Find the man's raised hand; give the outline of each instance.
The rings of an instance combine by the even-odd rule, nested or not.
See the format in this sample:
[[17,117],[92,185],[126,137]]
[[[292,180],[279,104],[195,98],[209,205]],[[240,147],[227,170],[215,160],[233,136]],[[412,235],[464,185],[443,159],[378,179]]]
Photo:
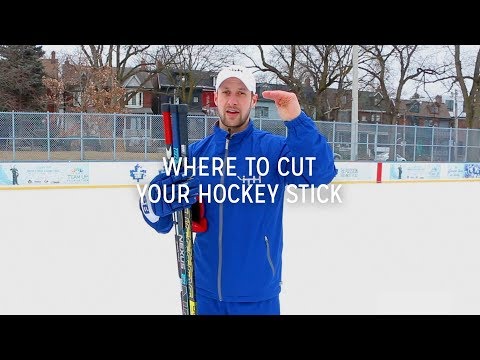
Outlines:
[[273,90],[271,91],[264,91],[262,94],[264,98],[269,99],[274,101],[277,108],[280,118],[284,121],[289,121],[299,116],[301,112],[301,108],[295,93],[278,90]]

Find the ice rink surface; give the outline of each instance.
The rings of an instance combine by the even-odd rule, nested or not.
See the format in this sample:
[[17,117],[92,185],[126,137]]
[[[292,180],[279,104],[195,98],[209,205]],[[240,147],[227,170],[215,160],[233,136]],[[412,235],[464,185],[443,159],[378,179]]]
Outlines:
[[[283,288],[280,299],[282,314],[480,314],[480,241],[479,228],[480,182],[343,184],[338,192],[342,201],[331,204],[286,203],[284,217],[284,255]],[[173,231],[166,235],[158,234],[144,223],[139,210],[137,189],[133,188],[66,189],[0,191],[0,314],[181,314],[177,269]]]

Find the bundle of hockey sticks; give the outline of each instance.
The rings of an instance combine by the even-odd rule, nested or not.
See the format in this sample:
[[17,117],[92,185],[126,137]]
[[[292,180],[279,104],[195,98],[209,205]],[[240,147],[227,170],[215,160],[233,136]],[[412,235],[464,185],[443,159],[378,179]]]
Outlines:
[[[192,214],[190,207],[173,213],[173,220],[175,228],[175,239],[178,269],[178,273],[181,284],[181,306],[183,315],[197,315],[194,276],[193,247]],[[162,104],[161,107],[165,131],[165,136],[167,163],[173,159],[176,163],[186,164],[188,156],[188,125],[187,120],[188,106],[185,104]]]

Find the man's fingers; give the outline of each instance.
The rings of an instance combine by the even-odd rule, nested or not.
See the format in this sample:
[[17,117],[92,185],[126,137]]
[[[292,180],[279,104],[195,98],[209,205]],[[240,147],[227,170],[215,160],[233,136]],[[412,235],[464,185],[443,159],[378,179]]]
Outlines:
[[262,94],[263,97],[272,100],[274,100],[277,106],[282,107],[286,107],[293,103],[296,99],[296,95],[294,93],[277,90],[273,91],[264,91]]
[[265,91],[261,94],[264,98],[276,101],[282,97],[284,92],[282,91],[275,91],[269,90],[271,91]]

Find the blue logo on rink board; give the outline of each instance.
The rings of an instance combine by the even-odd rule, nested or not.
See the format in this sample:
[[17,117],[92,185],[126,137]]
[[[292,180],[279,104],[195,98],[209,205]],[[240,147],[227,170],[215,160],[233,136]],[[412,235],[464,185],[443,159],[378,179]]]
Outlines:
[[130,170],[130,177],[138,182],[143,179],[145,178],[146,174],[147,171],[144,169],[137,163],[134,167],[134,169],[132,170]]
[[464,174],[465,178],[480,178],[480,163],[466,163],[464,166]]

